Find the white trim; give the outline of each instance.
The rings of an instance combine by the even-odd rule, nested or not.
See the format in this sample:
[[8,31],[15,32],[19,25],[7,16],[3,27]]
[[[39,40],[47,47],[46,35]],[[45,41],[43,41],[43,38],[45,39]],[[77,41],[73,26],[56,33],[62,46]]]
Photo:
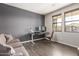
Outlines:
[[62,32],[65,32],[65,16],[63,11],[62,14]]

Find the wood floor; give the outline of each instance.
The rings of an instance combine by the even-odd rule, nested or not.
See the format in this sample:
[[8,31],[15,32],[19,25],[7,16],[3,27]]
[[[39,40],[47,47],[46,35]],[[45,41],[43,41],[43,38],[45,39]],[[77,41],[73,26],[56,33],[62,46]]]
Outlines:
[[35,42],[34,46],[32,43],[27,43],[23,44],[26,49],[28,52],[30,56],[77,56],[78,54],[78,53],[77,49],[69,46],[58,43],[47,40],[43,39],[44,40],[35,41]]

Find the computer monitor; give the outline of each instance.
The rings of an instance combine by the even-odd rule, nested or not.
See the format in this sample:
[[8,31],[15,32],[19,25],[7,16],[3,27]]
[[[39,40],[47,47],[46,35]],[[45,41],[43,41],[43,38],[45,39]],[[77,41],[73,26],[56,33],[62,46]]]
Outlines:
[[44,26],[39,26],[35,28],[35,31],[39,32],[42,31],[46,31],[46,27]]

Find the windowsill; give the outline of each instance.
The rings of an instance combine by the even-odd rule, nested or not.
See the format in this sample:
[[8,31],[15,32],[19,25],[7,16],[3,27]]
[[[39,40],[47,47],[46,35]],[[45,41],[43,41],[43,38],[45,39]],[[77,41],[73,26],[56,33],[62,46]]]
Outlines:
[[79,32],[72,32],[64,31],[67,33],[79,33]]
[[[79,33],[79,32],[68,32],[71,33]],[[64,31],[67,32],[69,31]]]

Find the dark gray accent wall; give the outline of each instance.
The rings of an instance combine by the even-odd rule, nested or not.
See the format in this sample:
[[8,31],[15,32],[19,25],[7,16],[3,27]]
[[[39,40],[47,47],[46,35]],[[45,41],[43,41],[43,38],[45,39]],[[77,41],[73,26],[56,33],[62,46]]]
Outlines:
[[45,16],[41,15],[31,12],[27,11],[14,7],[4,4],[0,4],[0,33],[7,33],[11,34],[15,37],[19,37],[24,36],[29,33],[31,27],[34,31],[35,26],[36,27],[39,26],[44,25],[44,17]]

